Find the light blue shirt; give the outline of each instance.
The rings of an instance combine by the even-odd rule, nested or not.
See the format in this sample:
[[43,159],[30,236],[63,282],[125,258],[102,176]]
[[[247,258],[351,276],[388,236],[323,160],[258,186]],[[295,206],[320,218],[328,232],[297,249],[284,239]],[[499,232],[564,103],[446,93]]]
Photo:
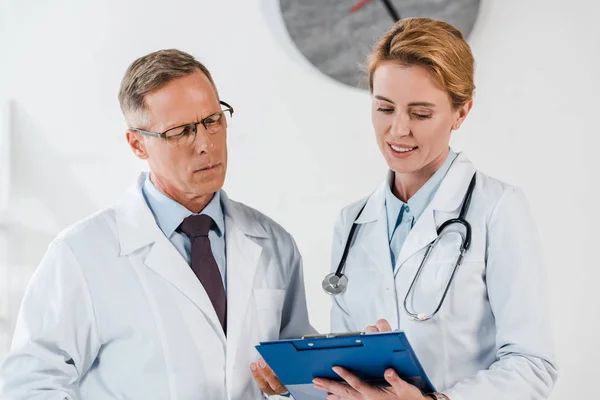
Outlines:
[[389,183],[386,187],[385,196],[385,204],[387,217],[388,235],[391,259],[392,259],[392,268],[395,268],[396,260],[405,241],[410,231],[420,216],[427,207],[433,198],[442,181],[457,155],[450,149],[447,157],[443,164],[417,192],[405,203],[396,197],[393,193],[391,189],[394,182],[394,173],[389,173]]
[[[160,229],[171,242],[186,261],[191,266],[191,241],[187,235],[177,231],[177,229],[184,219],[194,214],[182,205],[167,196],[157,189],[150,179],[150,174],[147,174],[145,182],[142,188],[143,195]],[[225,241],[225,225],[223,212],[220,200],[221,195],[219,190],[204,209],[198,214],[205,214],[212,218],[214,222],[209,232],[209,238],[212,252],[214,256],[222,276],[224,286],[226,290],[226,264]]]

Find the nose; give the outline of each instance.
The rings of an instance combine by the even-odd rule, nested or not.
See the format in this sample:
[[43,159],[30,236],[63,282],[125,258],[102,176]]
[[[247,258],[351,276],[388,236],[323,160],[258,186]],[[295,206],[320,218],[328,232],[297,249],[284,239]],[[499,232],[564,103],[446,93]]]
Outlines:
[[401,113],[396,115],[392,123],[391,132],[392,136],[397,137],[402,137],[410,135],[410,117],[406,113]]
[[202,124],[198,124],[195,139],[193,145],[196,152],[200,154],[204,152],[208,152],[208,150],[212,150],[215,146],[214,140],[211,136],[206,130]]

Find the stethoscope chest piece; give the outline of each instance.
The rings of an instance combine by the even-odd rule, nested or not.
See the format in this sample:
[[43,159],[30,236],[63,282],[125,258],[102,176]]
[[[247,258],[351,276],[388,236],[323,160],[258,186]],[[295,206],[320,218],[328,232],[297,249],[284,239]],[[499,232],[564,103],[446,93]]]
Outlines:
[[337,295],[343,293],[346,289],[348,285],[348,279],[345,274],[340,277],[335,274],[336,273],[331,273],[325,277],[322,283],[322,287],[325,292],[331,295]]

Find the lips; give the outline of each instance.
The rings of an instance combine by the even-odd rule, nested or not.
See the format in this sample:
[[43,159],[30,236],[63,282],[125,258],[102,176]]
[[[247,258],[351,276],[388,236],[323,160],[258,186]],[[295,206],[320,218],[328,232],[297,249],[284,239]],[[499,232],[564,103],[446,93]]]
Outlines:
[[388,144],[393,151],[400,154],[409,152],[417,149],[419,147],[418,146],[411,145],[405,144],[389,143],[388,141]]
[[219,166],[221,164],[211,164],[213,165],[208,165],[200,168],[195,171],[197,172],[206,171],[210,170]]
[[416,149],[418,147],[402,147],[391,145],[390,145],[394,151],[401,152],[408,152]]

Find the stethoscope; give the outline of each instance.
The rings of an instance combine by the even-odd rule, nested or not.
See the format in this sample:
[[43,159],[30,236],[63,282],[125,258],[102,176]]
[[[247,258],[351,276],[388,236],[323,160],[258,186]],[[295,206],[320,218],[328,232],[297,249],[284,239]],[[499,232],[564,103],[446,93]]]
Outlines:
[[[415,275],[404,299],[403,307],[406,313],[412,320],[421,321],[425,321],[430,319],[437,314],[445,299],[454,278],[457,269],[463,261],[464,255],[469,248],[471,243],[471,227],[465,218],[469,208],[473,191],[476,183],[476,174],[474,174],[464,197],[462,207],[458,218],[451,219],[444,222],[437,230],[437,238],[429,244],[422,261]],[[444,230],[454,224],[458,224],[464,227],[465,233],[457,232],[460,236],[461,240],[459,255],[456,261],[453,269],[442,296],[435,309],[432,313],[418,313],[410,311],[407,304],[416,283],[430,255],[435,247],[448,231],[443,233]],[[366,206],[366,201],[356,216],[351,228],[345,245],[343,254],[335,273],[331,273],[324,278],[322,285],[324,291],[330,295],[337,295],[345,292],[348,285],[348,279],[344,273],[345,263],[358,225],[356,222]]]

